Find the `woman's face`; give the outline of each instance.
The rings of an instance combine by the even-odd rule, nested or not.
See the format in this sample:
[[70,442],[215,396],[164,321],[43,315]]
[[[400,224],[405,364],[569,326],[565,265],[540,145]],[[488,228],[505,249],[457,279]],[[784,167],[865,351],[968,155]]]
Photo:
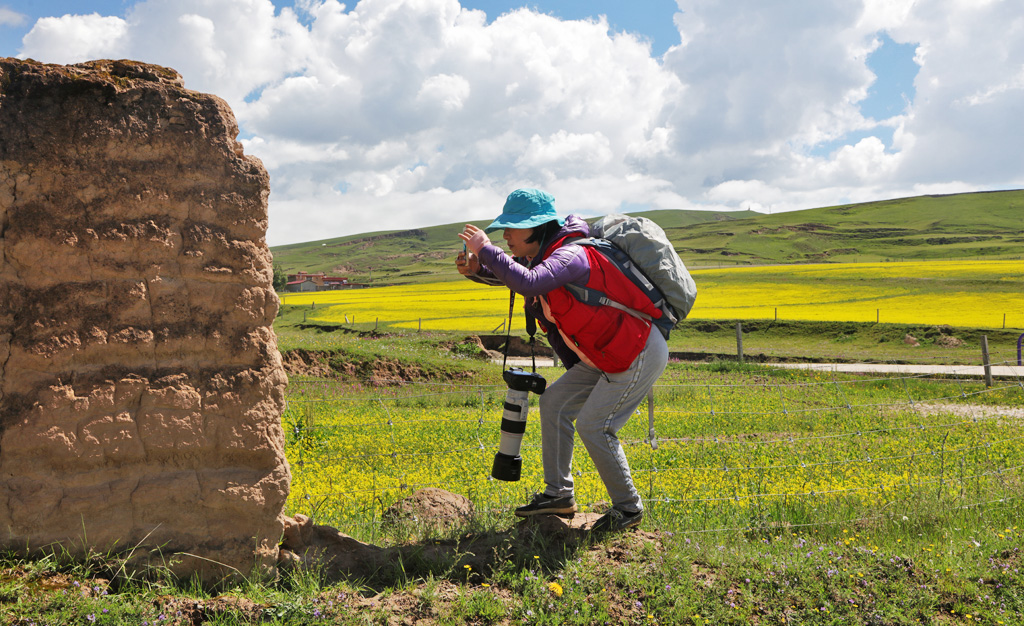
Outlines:
[[540,242],[536,241],[528,243],[526,241],[533,233],[533,228],[505,228],[503,234],[503,238],[506,242],[513,256],[531,259],[539,253],[540,249]]

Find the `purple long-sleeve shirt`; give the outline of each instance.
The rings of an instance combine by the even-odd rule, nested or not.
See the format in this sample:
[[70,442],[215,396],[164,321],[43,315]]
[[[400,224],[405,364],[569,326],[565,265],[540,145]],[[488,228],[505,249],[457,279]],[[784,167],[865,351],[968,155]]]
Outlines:
[[[585,251],[579,246],[560,246],[543,259],[549,245],[537,255],[541,260],[532,267],[527,267],[525,259],[514,258],[493,244],[486,244],[478,254],[482,266],[481,273],[470,279],[486,284],[495,284],[496,280],[526,298],[526,310],[547,327],[549,343],[568,368],[580,361],[578,355],[566,346],[553,322],[545,317],[537,297],[548,293],[570,282],[583,286],[589,280],[590,268]],[[584,237],[589,236],[589,226],[583,219],[570,214],[551,244],[571,234],[577,234]]]

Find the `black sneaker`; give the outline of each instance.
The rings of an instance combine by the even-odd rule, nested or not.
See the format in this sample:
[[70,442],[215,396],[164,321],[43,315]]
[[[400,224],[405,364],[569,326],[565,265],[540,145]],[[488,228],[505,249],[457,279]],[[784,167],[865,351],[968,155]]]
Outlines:
[[534,495],[532,501],[528,504],[515,509],[514,514],[520,517],[527,517],[535,515],[549,515],[572,516],[577,509],[573,496],[554,497],[541,493]]
[[605,514],[594,523],[591,529],[592,532],[608,532],[619,531],[635,527],[641,523],[643,516],[643,511],[631,512],[624,511],[613,507]]

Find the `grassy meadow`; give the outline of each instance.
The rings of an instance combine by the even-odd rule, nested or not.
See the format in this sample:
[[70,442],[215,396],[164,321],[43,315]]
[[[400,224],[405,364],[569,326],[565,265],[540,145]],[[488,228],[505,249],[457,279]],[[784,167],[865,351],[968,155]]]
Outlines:
[[[827,525],[838,519],[873,518],[889,510],[917,516],[925,508],[996,502],[1019,493],[1019,469],[1024,463],[1024,422],[991,409],[1021,403],[1020,383],[1009,380],[987,389],[980,380],[937,381],[916,377],[871,379],[833,374],[672,364],[655,389],[655,446],[649,436],[646,404],[621,433],[638,487],[647,501],[652,527],[681,533]],[[390,388],[296,380],[284,419],[293,471],[290,511],[314,516],[368,541],[380,541],[379,509],[422,487],[441,487],[470,497],[479,511],[505,515],[542,485],[539,428],[528,428],[523,444],[523,481],[508,484],[489,477],[490,464],[498,445],[503,386],[424,382]],[[586,506],[599,503],[608,497],[584,450],[578,447],[574,465],[577,500]],[[556,368],[540,368],[549,381],[558,376]]]

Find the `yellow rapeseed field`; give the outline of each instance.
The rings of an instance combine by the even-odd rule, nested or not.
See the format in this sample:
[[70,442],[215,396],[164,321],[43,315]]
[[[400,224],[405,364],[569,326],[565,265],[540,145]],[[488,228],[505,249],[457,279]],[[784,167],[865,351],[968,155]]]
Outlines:
[[[989,261],[934,261],[793,265],[698,270],[693,273],[700,291],[690,319],[767,319],[869,322],[946,325],[985,328],[1024,328],[1024,262],[1017,260]],[[282,295],[283,304],[311,306],[306,319],[334,323],[377,324],[409,329],[485,332],[495,330],[508,315],[508,290],[461,280],[440,283],[355,290]],[[521,324],[521,316],[516,315],[513,324]]]

